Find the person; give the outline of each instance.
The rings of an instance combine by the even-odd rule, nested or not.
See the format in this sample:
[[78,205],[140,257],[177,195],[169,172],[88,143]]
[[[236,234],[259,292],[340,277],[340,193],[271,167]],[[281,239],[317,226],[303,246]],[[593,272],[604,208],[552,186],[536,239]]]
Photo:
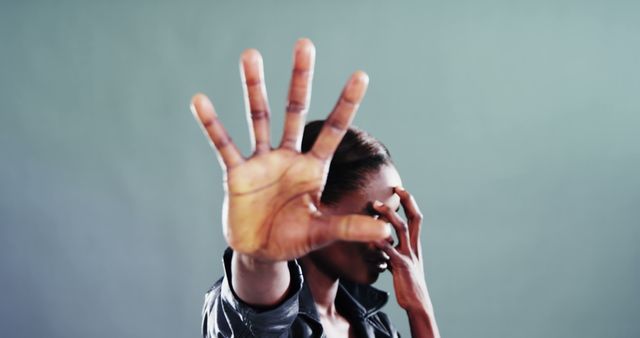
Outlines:
[[[336,105],[325,121],[315,121],[305,125],[305,118],[308,110],[315,59],[315,47],[309,39],[300,39],[296,44],[282,140],[277,148],[271,148],[269,122],[271,114],[265,89],[262,58],[257,50],[249,49],[241,54],[241,69],[253,148],[252,156],[244,159],[220,122],[210,100],[204,94],[195,94],[190,105],[195,117],[215,148],[224,173],[223,233],[229,246],[223,256],[224,275],[205,295],[202,323],[202,337],[400,337],[388,317],[380,309],[387,301],[388,294],[370,286],[385,269],[392,273],[396,300],[407,313],[412,337],[440,337],[424,276],[420,238],[422,216],[414,199],[402,186],[400,177],[386,148],[367,133],[350,125],[368,86],[368,75],[358,70],[347,82]],[[400,206],[405,210],[406,222],[398,213]],[[397,237],[397,246],[391,234],[393,228]]]

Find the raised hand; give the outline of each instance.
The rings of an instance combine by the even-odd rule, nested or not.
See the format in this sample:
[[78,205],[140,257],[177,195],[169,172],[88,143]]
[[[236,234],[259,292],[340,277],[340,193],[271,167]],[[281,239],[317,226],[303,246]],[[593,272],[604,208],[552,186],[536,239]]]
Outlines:
[[406,222],[388,206],[378,201],[374,202],[373,208],[392,224],[396,232],[398,240],[398,245],[394,247],[387,241],[379,241],[375,244],[390,257],[389,268],[393,276],[394,289],[398,305],[408,312],[412,337],[440,337],[439,331],[435,321],[433,308],[426,284],[422,259],[422,247],[420,241],[420,234],[423,217],[414,198],[404,189],[397,186],[394,190],[399,197],[407,218]]
[[330,161],[334,152],[350,124],[367,89],[368,77],[364,72],[356,72],[350,77],[311,150],[304,154],[300,152],[302,134],[309,105],[316,50],[310,40],[302,39],[295,44],[294,61],[282,140],[278,148],[271,148],[269,126],[270,112],[264,80],[262,58],[258,51],[252,49],[244,51],[241,57],[241,67],[247,112],[252,125],[250,129],[254,153],[246,159],[242,156],[218,119],[212,104],[204,94],[198,94],[193,97],[191,107],[195,117],[217,150],[221,166],[226,171],[225,184],[225,202],[223,206],[223,232],[228,243],[234,250],[264,262],[273,262],[293,259],[337,240],[362,241],[373,241],[387,238],[391,231],[385,223],[364,215],[350,215],[330,216],[322,214],[318,208]]

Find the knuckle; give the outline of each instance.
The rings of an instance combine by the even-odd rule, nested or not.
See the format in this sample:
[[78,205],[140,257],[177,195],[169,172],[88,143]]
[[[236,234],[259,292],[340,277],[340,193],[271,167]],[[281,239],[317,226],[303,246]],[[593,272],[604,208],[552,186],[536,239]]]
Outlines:
[[351,222],[351,218],[349,217],[345,217],[342,223],[335,223],[335,225],[331,228],[334,230],[333,233],[337,238],[347,238],[350,234]]
[[306,113],[307,109],[306,103],[293,100],[290,100],[286,108],[286,112],[288,113],[297,114],[302,114]]
[[343,95],[340,100],[340,104],[343,104],[348,107],[354,109],[359,105],[359,102],[355,99],[353,99],[347,96],[348,95]]
[[246,78],[245,83],[247,87],[259,87],[263,84],[262,80],[258,77],[253,77],[249,78]]
[[311,157],[323,163],[326,161],[326,157],[322,155],[314,148],[312,148],[308,153]]
[[221,150],[231,145],[232,143],[232,141],[230,137],[226,136],[221,136],[223,137],[214,138],[214,144],[216,147],[216,148]]
[[334,117],[335,118],[330,118],[325,122],[326,126],[335,131],[339,133],[342,133],[346,131],[347,126],[336,118]]
[[252,110],[251,113],[251,119],[255,121],[266,119],[268,119],[270,114],[268,110]]
[[409,265],[406,258],[402,255],[398,257],[395,263],[394,269],[395,268],[400,270],[404,270],[408,269]]
[[205,118],[200,118],[200,120],[204,128],[208,128],[212,126],[214,124],[215,118],[203,117]]
[[297,144],[297,138],[289,136],[285,136],[282,141],[281,147],[288,148],[292,149],[296,148]]
[[313,72],[312,70],[308,68],[299,67],[295,67],[292,69],[292,73],[295,75],[299,76],[303,76],[305,77],[313,74]]

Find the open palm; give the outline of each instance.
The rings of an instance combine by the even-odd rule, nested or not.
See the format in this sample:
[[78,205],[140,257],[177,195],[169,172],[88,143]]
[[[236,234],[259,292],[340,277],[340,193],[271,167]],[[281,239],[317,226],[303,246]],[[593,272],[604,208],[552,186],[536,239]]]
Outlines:
[[372,241],[387,238],[391,230],[382,222],[363,215],[324,215],[318,209],[330,162],[334,152],[349,126],[366,91],[369,77],[363,72],[355,72],[346,84],[336,105],[326,120],[320,133],[311,150],[304,154],[299,151],[310,97],[315,57],[315,48],[309,39],[300,39],[294,48],[294,63],[286,110],[285,125],[282,140],[278,148],[273,149],[270,144],[269,127],[270,112],[264,82],[262,57],[255,49],[244,51],[241,57],[241,67],[247,112],[252,124],[251,132],[254,153],[248,158],[244,159],[218,119],[212,104],[204,94],[196,94],[192,100],[192,111],[217,150],[222,168],[226,171],[225,202],[223,206],[223,232],[228,243],[234,250],[264,261],[279,261],[293,259],[337,240]]

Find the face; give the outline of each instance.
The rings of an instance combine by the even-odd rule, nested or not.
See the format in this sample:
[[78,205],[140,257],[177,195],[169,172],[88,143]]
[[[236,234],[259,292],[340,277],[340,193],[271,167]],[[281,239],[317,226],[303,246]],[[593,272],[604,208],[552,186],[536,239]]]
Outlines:
[[[308,254],[312,261],[325,273],[338,278],[344,278],[353,282],[363,284],[370,284],[375,282],[380,274],[388,267],[385,261],[388,257],[371,243],[349,242],[339,241]],[[344,196],[337,205],[319,207],[323,213],[338,215],[359,214],[379,217],[372,207],[373,201],[378,200],[389,206],[394,210],[398,209],[400,205],[399,197],[393,192],[393,188],[402,184],[399,174],[393,165],[389,164],[383,166],[376,172],[369,175],[364,187],[360,190]]]

